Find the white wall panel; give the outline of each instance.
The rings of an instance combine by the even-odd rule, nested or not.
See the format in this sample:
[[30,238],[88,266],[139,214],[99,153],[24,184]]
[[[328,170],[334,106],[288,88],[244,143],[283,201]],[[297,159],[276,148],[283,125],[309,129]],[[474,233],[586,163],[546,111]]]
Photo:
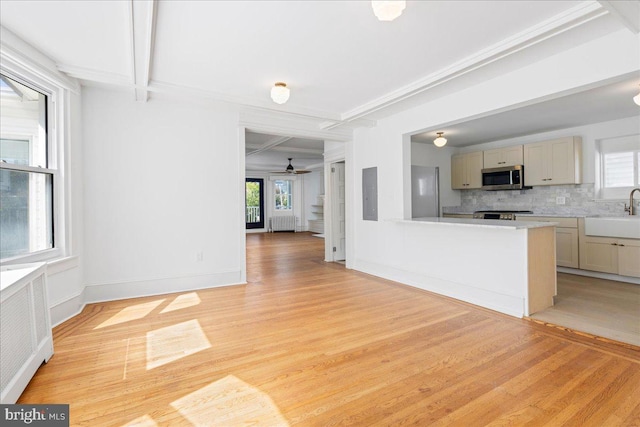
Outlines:
[[[201,276],[223,277],[226,283],[211,283],[211,286],[238,282],[228,277],[239,277],[244,266],[240,259],[240,231],[245,227],[238,206],[243,203],[236,181],[241,177],[238,144],[238,120],[235,114],[158,101],[135,103],[129,94],[93,88],[83,91],[83,107],[85,170],[85,281],[88,286],[100,285],[103,298],[118,297],[104,291],[105,285],[133,282],[146,284],[154,280],[163,280],[162,292],[172,290],[165,280]],[[144,293],[149,293],[145,284]]]

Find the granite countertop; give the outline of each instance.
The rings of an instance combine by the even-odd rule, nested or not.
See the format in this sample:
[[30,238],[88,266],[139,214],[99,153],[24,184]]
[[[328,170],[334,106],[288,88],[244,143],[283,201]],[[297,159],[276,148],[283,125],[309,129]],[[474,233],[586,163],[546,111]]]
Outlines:
[[425,217],[427,218],[399,219],[390,220],[393,222],[431,225],[462,226],[486,228],[513,229],[525,229],[547,227],[556,225],[556,223],[550,222],[518,221],[519,220],[511,221],[500,220],[480,219],[458,218]]

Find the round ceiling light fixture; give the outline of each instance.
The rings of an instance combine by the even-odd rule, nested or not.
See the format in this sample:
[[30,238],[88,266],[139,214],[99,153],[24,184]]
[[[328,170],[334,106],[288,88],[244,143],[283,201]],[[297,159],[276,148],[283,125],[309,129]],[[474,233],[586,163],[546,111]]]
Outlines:
[[402,0],[398,0],[380,1],[372,0],[371,4],[375,15],[380,21],[392,21],[397,18],[401,15],[406,6],[406,1]]
[[283,104],[287,102],[289,98],[290,94],[290,90],[285,83],[281,82],[276,82],[272,88],[270,94],[273,101],[278,104]]
[[442,147],[447,143],[447,139],[443,137],[444,132],[437,132],[437,138],[432,142],[438,147]]
[[640,106],[640,91],[633,99],[636,104]]

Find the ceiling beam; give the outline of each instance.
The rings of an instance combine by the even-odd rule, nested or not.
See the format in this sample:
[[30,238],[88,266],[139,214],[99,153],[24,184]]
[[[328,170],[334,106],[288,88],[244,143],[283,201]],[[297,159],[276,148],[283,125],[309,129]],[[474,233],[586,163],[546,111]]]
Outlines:
[[293,138],[291,137],[286,137],[278,136],[280,137],[276,137],[269,140],[257,149],[253,151],[246,154],[246,157],[248,157],[273,148]]
[[155,40],[157,9],[157,0],[130,0],[130,25],[132,61],[132,71],[135,94],[136,101],[145,102],[148,100],[150,78],[153,61],[153,53]]
[[[281,147],[277,146],[269,149],[271,151],[283,152],[287,152],[301,154],[307,154],[318,155],[322,156],[324,150],[322,149],[305,148],[299,147]],[[249,150],[255,149],[259,149],[261,146],[247,145],[244,147]]]
[[640,2],[636,1],[604,1],[600,0],[599,3],[627,28],[635,34],[640,33]]

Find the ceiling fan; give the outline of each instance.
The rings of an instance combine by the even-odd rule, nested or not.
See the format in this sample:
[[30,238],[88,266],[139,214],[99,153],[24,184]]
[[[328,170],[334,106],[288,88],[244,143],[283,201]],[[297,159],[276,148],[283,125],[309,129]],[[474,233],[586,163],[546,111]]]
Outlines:
[[308,170],[297,170],[291,165],[292,158],[288,158],[289,162],[288,166],[286,167],[284,171],[274,171],[270,173],[283,174],[304,174],[312,172]]

